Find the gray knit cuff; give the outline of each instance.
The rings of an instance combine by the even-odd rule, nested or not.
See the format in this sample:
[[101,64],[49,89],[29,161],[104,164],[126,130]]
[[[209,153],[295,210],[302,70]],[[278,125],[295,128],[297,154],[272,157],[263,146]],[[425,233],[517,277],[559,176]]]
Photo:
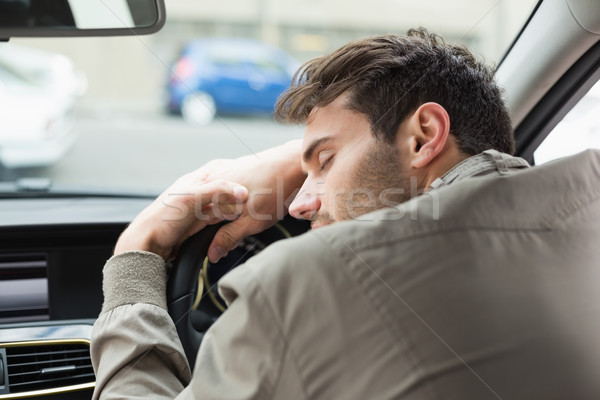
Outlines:
[[104,276],[103,283],[104,301],[102,314],[122,305],[138,303],[146,303],[153,304],[166,310],[166,286],[167,274],[164,260],[156,254],[144,251],[128,251],[111,257],[104,266]]

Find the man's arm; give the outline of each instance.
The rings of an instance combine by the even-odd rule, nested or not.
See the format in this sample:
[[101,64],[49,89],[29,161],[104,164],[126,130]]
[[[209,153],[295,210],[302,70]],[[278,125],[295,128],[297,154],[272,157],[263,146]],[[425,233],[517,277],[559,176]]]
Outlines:
[[[237,219],[220,230],[210,247],[221,246],[224,254],[245,236],[259,232],[274,224],[286,212],[291,196],[304,180],[300,167],[300,142],[296,141],[264,152],[234,160],[220,160],[212,162],[178,180],[134,220],[121,236],[115,248],[115,255],[105,266],[104,287],[105,299],[102,313],[94,326],[92,341],[92,358],[97,377],[94,398],[172,398],[179,394],[183,398],[192,398],[191,389],[182,390],[190,381],[190,371],[174,326],[166,310],[165,288],[166,274],[164,261],[173,255],[181,242],[207,225],[223,219]],[[204,376],[194,380],[210,398],[219,398],[219,393],[235,393],[237,398],[263,398],[267,377],[276,376],[275,372],[266,374],[265,365],[275,366],[281,362],[281,355],[273,352],[282,341],[272,326],[271,316],[265,314],[268,307],[256,306],[257,296],[249,295],[233,302],[227,312],[227,318],[220,318],[215,327],[218,333],[206,336],[199,359]],[[245,359],[243,366],[220,359],[225,349]],[[240,288],[240,292],[253,289],[249,280],[246,288]],[[257,357],[256,350],[265,351],[261,357]],[[218,379],[225,389],[214,383]],[[247,345],[236,349],[240,342]],[[243,335],[242,341],[234,335]]]
[[[282,365],[289,357],[280,325],[251,271],[242,267],[236,270],[237,279],[229,281],[226,298],[229,304],[228,310],[211,328],[205,336],[197,359],[193,379],[173,323],[166,310],[165,289],[165,267],[160,257],[148,252],[126,252],[111,258],[105,267],[105,301],[102,313],[93,327],[91,355],[97,378],[94,399],[219,399],[266,399],[280,384]],[[286,382],[289,386],[290,379],[298,383],[298,378],[287,375]],[[300,393],[289,393],[289,399],[297,398]]]
[[282,145],[254,154],[232,160],[216,160],[214,167],[207,165],[211,170],[207,175],[207,180],[218,179],[226,179],[246,186],[250,191],[250,196],[240,216],[234,221],[223,226],[217,233],[209,248],[209,258],[213,263],[236,246],[244,237],[262,232],[283,218],[288,212],[288,208],[294,197],[306,178],[301,169],[301,140],[294,140]]
[[210,224],[226,219],[236,219],[219,230],[209,248],[208,255],[211,262],[215,262],[234,248],[244,237],[261,232],[273,225],[287,214],[287,208],[305,179],[300,162],[301,141],[295,140],[259,153],[232,160],[214,160],[195,171],[180,178],[158,197],[156,201],[138,215],[121,236],[115,249],[115,254],[130,250],[143,250],[153,252],[167,260],[183,240]]
[[191,373],[174,326],[166,310],[166,267],[161,257],[148,252],[128,252],[112,257],[105,266],[103,287],[105,298],[103,309],[92,330],[91,353],[96,379],[94,399],[105,398],[175,398],[189,382]]

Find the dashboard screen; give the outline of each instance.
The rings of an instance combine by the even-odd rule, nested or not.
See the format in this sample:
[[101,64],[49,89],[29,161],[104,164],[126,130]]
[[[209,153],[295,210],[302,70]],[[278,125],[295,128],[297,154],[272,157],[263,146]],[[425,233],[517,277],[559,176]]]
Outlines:
[[7,254],[0,254],[0,323],[9,323],[45,320],[49,319],[49,303],[47,269],[47,256],[43,253],[11,253]]

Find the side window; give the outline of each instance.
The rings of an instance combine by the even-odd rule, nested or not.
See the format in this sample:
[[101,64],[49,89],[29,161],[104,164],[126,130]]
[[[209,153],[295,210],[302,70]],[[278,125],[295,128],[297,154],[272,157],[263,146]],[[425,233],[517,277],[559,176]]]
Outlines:
[[555,159],[577,153],[589,148],[600,148],[600,109],[600,80],[587,93],[553,130],[534,153],[534,161],[536,165],[542,164]]

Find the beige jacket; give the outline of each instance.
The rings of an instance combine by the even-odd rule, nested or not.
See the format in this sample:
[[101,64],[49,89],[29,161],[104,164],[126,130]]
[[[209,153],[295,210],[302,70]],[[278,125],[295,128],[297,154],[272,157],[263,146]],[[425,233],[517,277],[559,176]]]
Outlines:
[[531,169],[514,169],[523,166],[523,161],[493,152],[469,158],[435,183],[432,191],[397,207],[380,210],[353,221],[337,223],[273,245],[221,279],[220,292],[230,306],[204,337],[192,377],[165,303],[164,265],[159,257],[150,253],[132,252],[113,257],[105,267],[105,305],[93,329],[92,356],[97,378],[94,398],[113,399],[344,399],[600,399],[600,152],[589,151],[579,156]]

